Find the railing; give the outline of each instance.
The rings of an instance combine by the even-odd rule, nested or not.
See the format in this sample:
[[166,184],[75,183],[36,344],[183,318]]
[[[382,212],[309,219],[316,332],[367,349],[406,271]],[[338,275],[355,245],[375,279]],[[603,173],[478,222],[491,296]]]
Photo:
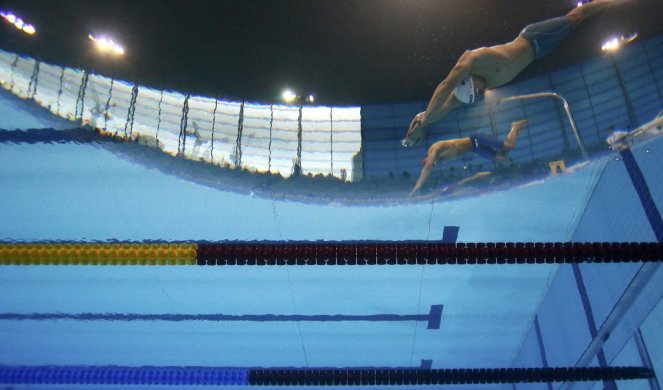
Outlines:
[[568,102],[560,95],[556,93],[550,92],[542,92],[538,93],[502,98],[497,101],[496,104],[500,104],[516,100],[524,100],[541,98],[550,97],[554,98],[562,102],[563,106],[571,127],[573,131],[574,135],[584,159],[588,159],[589,158],[583,142],[579,134],[577,127],[570,110]]

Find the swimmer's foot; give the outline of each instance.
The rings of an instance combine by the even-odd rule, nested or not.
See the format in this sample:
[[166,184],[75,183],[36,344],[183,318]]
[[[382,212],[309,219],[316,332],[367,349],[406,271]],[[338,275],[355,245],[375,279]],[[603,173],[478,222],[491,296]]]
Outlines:
[[523,120],[522,120],[515,122],[512,123],[512,128],[516,130],[518,133],[522,132],[529,123],[529,120],[525,120],[527,119]]

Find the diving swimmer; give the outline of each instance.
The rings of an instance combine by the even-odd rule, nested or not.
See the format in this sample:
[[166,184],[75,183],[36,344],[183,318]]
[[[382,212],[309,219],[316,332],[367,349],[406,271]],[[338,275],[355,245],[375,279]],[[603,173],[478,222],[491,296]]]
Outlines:
[[419,178],[409,196],[412,197],[422,186],[428,177],[431,171],[438,161],[446,161],[455,159],[469,152],[473,152],[489,160],[496,162],[505,161],[508,157],[509,152],[515,148],[517,139],[528,123],[528,120],[523,120],[512,123],[511,129],[504,142],[494,137],[483,134],[476,134],[469,137],[439,141],[435,143],[429,148],[428,153],[423,162],[423,167]]
[[403,146],[408,147],[418,144],[426,133],[428,125],[442,119],[447,113],[463,104],[472,104],[488,89],[499,87],[510,82],[533,61],[547,55],[583,21],[590,16],[606,8],[620,4],[631,0],[595,0],[578,6],[565,15],[526,26],[513,41],[500,45],[469,50],[464,52],[446,78],[437,86],[426,110],[416,115],[411,122],[405,138],[402,142]]

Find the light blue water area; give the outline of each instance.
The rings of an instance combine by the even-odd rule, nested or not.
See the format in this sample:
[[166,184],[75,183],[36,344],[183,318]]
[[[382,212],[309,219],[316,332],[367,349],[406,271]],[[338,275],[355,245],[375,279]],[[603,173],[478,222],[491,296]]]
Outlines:
[[[0,338],[11,348],[0,350],[0,364],[81,364],[156,365],[342,367],[380,366],[391,367],[418,367],[422,360],[432,360],[432,367],[510,367],[556,270],[557,266],[345,267],[217,267],[46,267],[4,267],[0,275],[0,307],[4,313],[48,313],[286,315],[426,315],[433,305],[444,305],[440,329],[427,329],[427,321],[266,322],[162,321],[3,321],[0,325]],[[53,144],[20,145],[4,144],[0,146],[0,214],[5,219],[0,226],[0,239],[11,241],[54,240],[227,240],[348,240],[369,239],[392,240],[439,240],[446,225],[460,226],[459,241],[567,241],[604,165],[599,161],[573,173],[485,195],[435,203],[405,203],[395,206],[344,207],[286,202],[213,189],[126,161],[99,145]]]
[[[119,365],[269,367],[420,367],[422,360],[432,360],[432,368],[509,367],[526,339],[533,319],[557,271],[557,266],[513,266],[219,267],[95,267],[73,266],[3,267],[0,273],[0,312],[26,314],[105,314],[112,320],[3,320],[0,324],[0,364]],[[0,239],[10,241],[69,240],[396,240],[440,240],[445,226],[460,226],[459,241],[568,241],[606,163],[599,160],[566,174],[483,195],[446,201],[385,206],[342,206],[306,204],[263,198],[210,188],[127,161],[99,144],[1,144],[0,149]],[[311,318],[340,314],[348,316],[393,315],[426,317],[434,304],[444,306],[439,329],[428,329],[428,320],[388,321],[205,321],[112,321],[117,316],[192,314],[307,316]]]
[[402,206],[378,207],[336,207],[329,205],[313,205],[258,198],[210,188],[131,163],[98,146],[66,144],[4,145],[0,146],[0,209],[5,221],[0,227],[0,240],[133,240],[152,239],[175,240],[212,240],[233,239],[256,240],[356,240],[360,239],[413,240],[440,239],[445,225],[460,226],[459,241],[558,241],[567,240],[602,167],[602,163],[595,163],[571,175],[550,179],[513,189],[448,202],[411,204],[405,201]]
[[65,120],[54,115],[45,114],[45,110],[34,103],[21,100],[2,88],[0,88],[0,129],[8,130],[23,129],[51,128],[62,129],[76,127],[72,123]]
[[77,364],[158,365],[342,367],[382,366],[389,367],[418,367],[422,359],[433,359],[433,367],[459,368],[509,365],[556,268],[552,266],[475,267],[467,266],[433,267],[411,266],[369,267],[105,267],[46,266],[42,267],[3,267],[0,277],[0,307],[4,313],[147,313],[323,315],[427,314],[435,303],[444,305],[440,329],[427,329],[427,321],[384,322],[380,321],[312,322],[220,322],[206,321],[165,322],[81,321],[66,320],[36,321],[1,321],[0,337],[9,348],[0,350],[0,362],[15,364]]

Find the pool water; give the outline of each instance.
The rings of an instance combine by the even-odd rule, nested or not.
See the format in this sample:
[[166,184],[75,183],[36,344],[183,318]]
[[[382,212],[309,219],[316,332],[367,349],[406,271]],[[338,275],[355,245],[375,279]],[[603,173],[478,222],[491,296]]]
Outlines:
[[[610,320],[615,322],[607,339],[598,341],[599,351],[587,364],[595,366],[645,366],[641,344],[645,345],[653,368],[659,369],[663,363],[662,316],[663,272],[657,264],[628,263],[620,264],[477,265],[293,266],[1,266],[0,276],[0,364],[6,366],[188,366],[250,368],[262,367],[327,368],[453,368],[574,367]],[[99,143],[0,143],[0,240],[7,242],[221,241],[228,240],[349,240],[426,241],[441,240],[446,230],[458,228],[457,242],[653,242],[661,240],[660,211],[663,191],[659,162],[663,156],[663,139],[656,138],[622,153],[603,154],[587,163],[569,166],[566,174],[540,176],[505,188],[448,199],[401,203],[354,205],[297,202],[207,185],[125,158],[121,143],[111,148]],[[26,103],[5,94],[0,99],[0,129],[69,128],[71,124],[34,109]],[[647,388],[648,380],[619,382],[619,388]],[[602,388],[606,382],[586,382],[579,387]],[[543,385],[519,385],[515,388],[547,388]],[[510,385],[485,385],[492,388],[514,388]]]

